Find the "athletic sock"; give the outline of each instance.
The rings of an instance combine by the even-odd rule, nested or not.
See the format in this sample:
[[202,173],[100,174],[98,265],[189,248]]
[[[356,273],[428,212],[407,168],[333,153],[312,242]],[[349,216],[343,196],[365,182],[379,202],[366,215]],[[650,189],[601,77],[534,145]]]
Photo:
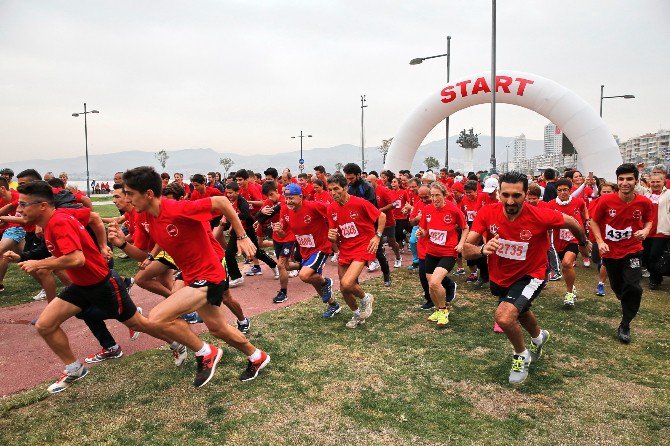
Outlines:
[[195,355],[198,356],[206,356],[210,354],[211,353],[211,349],[209,345],[210,344],[205,343],[204,345],[199,351],[195,352]]
[[238,323],[245,323],[247,320],[246,316],[244,319],[240,320],[238,318]]
[[261,350],[257,349],[247,358],[251,361],[254,362],[258,361],[261,357]]
[[515,353],[515,354],[523,357],[527,359],[529,356],[529,352],[526,348],[523,352],[519,353]]
[[283,288],[279,290],[281,291],[279,292],[283,292],[281,293],[287,294],[287,288]]
[[537,338],[531,338],[532,342],[536,345],[540,345],[540,344],[542,340],[542,333],[540,330],[540,333]]
[[66,373],[71,374],[77,372],[82,366],[82,364],[77,360],[76,359],[73,363],[66,365],[65,369]]

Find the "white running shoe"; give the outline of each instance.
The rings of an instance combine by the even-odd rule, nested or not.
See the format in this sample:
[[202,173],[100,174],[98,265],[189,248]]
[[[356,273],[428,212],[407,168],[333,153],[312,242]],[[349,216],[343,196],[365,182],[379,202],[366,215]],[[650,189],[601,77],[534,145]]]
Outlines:
[[244,282],[244,277],[240,277],[240,278],[232,280],[230,280],[229,285],[230,288],[234,288],[239,286],[243,284]]
[[170,347],[171,352],[173,357],[175,366],[179,367],[184,363],[188,356],[188,352],[185,346],[181,344],[174,342]]
[[45,300],[47,296],[46,293],[46,292],[43,288],[38,294],[33,297],[33,300],[38,301]]
[[366,293],[364,297],[361,301],[360,310],[360,319],[366,319],[370,317],[372,313],[373,309],[374,297],[372,294]]
[[369,262],[368,269],[368,271],[372,272],[375,271],[380,268],[380,267],[379,263],[376,260],[374,261]]
[[273,268],[274,275],[274,279],[277,280],[280,278],[279,270],[278,267],[274,267],[276,268]]
[[394,268],[401,268],[402,266],[402,260],[400,259],[396,259],[394,262]]
[[289,270],[288,276],[289,278],[293,278],[298,276],[299,272],[298,270],[291,270],[290,272]]
[[337,263],[339,258],[339,252],[335,252],[331,257],[330,261],[333,263]]

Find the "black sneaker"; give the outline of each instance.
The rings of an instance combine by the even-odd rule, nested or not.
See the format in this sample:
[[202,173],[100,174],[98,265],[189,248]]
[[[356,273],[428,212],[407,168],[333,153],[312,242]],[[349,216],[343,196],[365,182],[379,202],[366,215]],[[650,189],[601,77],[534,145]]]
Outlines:
[[426,311],[431,310],[436,306],[432,303],[434,302],[425,302],[424,304],[420,306],[420,309]]
[[384,286],[386,287],[390,287],[391,285],[391,277],[389,273],[388,275],[384,275],[384,279],[383,277],[384,282]]
[[618,339],[623,343],[627,344],[631,342],[630,327],[627,327],[619,326],[618,331]]
[[657,290],[661,287],[661,283],[659,282],[651,282],[650,280],[649,285],[649,289],[652,290]]
[[196,356],[197,368],[194,384],[195,387],[202,387],[210,381],[214,374],[216,367],[222,356],[223,351],[212,345],[210,354],[206,356]]
[[475,282],[474,283],[474,287],[475,289],[479,289],[483,288],[486,283],[488,283],[488,281],[484,281],[484,280],[479,279]]
[[0,293],[5,291],[5,286],[2,284],[0,284]]
[[288,297],[287,296],[285,292],[279,291],[275,297],[273,299],[273,303],[278,304],[278,303],[282,303],[286,301]]
[[244,321],[240,322],[241,321],[237,321],[237,326],[239,331],[245,334],[249,331],[250,327],[250,321],[249,319],[245,317]]
[[266,352],[261,351],[261,358],[257,361],[253,362],[249,359],[246,370],[240,375],[239,379],[244,382],[249,381],[255,379],[260,371],[269,364],[270,360],[270,356],[265,353]]

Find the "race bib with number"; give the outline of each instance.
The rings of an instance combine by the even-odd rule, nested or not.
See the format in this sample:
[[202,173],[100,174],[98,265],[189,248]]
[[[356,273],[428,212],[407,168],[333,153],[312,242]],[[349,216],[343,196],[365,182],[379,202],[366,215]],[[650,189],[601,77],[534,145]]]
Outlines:
[[306,235],[296,235],[296,240],[298,243],[300,247],[307,248],[313,248],[315,247],[315,243],[314,238],[312,234],[308,234]]
[[470,222],[474,221],[475,218],[477,214],[477,211],[467,211],[467,221]]
[[401,208],[401,204],[402,204],[401,200],[396,200],[394,203],[394,207],[397,209]]
[[500,257],[507,258],[507,259],[523,261],[526,260],[529,243],[527,242],[519,242],[498,238],[500,245],[496,253]]
[[358,230],[354,222],[349,222],[342,225],[339,225],[340,231],[343,237],[346,238],[352,238],[358,236],[359,234]]
[[430,241],[435,244],[443,246],[446,245],[447,237],[447,231],[441,230],[429,229],[429,233]]
[[559,232],[559,238],[562,240],[567,241],[571,241],[576,240],[574,236],[570,230],[568,229],[560,229]]
[[616,242],[618,241],[630,239],[632,236],[632,229],[630,226],[622,230],[616,229],[612,227],[608,224],[606,224],[605,233],[605,239]]

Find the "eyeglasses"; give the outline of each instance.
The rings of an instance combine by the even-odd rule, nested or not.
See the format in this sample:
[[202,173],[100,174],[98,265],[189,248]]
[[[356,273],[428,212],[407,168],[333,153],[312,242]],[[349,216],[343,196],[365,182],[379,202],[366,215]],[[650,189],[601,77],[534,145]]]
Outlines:
[[25,202],[19,201],[17,207],[19,207],[23,208],[28,207],[32,205],[43,203],[45,201],[41,201]]
[[567,188],[560,188],[556,190],[558,191],[556,192],[568,192],[571,190]]

